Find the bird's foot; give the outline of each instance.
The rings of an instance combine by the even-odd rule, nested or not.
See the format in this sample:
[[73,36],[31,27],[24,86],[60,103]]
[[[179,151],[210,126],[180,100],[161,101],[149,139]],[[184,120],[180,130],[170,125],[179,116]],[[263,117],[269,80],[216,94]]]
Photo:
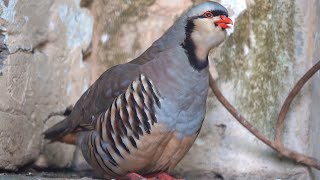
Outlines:
[[175,178],[164,172],[159,172],[161,173],[152,174],[144,176],[142,176],[136,173],[131,173],[126,176],[127,177],[131,180],[182,180],[184,179],[179,179]]
[[178,179],[171,176],[167,173],[165,172],[159,172],[161,173],[157,173],[144,176],[149,180],[149,179],[152,180],[185,180],[183,179]]
[[146,178],[136,173],[130,173],[126,175],[126,179],[127,178],[130,180],[139,180],[146,179]]

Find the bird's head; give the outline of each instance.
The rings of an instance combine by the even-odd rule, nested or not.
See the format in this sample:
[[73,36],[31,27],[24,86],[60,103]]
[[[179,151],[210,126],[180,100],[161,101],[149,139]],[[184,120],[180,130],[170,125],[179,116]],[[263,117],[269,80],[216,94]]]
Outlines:
[[191,36],[191,39],[196,43],[201,43],[208,46],[210,48],[217,46],[222,43],[226,36],[226,30],[233,24],[232,20],[228,17],[228,13],[227,9],[223,6],[216,2],[206,2],[193,7],[186,14],[187,18],[186,33]]
[[[159,51],[181,45],[185,50],[188,56],[190,63],[195,69],[200,70],[205,68],[208,64],[208,57],[209,51],[213,48],[218,46],[225,40],[226,36],[226,29],[230,28],[230,25],[233,24],[232,20],[228,17],[228,13],[226,8],[216,2],[209,1],[195,6],[181,16],[168,30],[165,34],[154,43],[151,49]],[[149,57],[151,55],[146,53]]]
[[228,14],[227,9],[218,3],[209,1],[209,2],[203,3],[193,7],[185,14],[184,22],[185,24],[185,39],[183,45],[189,54],[189,58],[194,58],[199,64],[204,63],[204,67],[209,53],[209,51],[213,48],[218,46],[225,40],[226,36],[226,30],[233,24],[232,19],[228,18]]

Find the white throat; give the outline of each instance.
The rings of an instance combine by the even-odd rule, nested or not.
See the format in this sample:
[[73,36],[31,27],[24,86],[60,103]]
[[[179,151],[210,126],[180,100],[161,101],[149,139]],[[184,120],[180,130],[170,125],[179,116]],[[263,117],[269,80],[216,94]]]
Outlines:
[[212,20],[208,19],[196,19],[198,20],[194,20],[194,29],[192,33],[191,34],[191,38],[195,46],[195,54],[199,60],[207,60],[208,55],[210,50],[218,46],[225,40],[226,36],[226,31],[223,30],[219,27],[215,27],[215,26]]

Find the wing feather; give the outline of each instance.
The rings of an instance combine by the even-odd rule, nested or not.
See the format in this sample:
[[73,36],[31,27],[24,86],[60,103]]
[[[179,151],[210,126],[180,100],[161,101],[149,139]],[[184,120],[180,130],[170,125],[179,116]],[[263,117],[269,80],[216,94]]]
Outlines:
[[70,115],[66,119],[50,128],[44,132],[45,138],[53,141],[61,139],[65,135],[73,132],[79,129],[83,130],[84,129],[90,130],[94,129],[95,123],[99,115],[100,114],[108,109],[116,97],[125,92],[128,86],[139,76],[140,72],[139,65],[127,63],[114,66],[106,71],[88,88],[76,103]]

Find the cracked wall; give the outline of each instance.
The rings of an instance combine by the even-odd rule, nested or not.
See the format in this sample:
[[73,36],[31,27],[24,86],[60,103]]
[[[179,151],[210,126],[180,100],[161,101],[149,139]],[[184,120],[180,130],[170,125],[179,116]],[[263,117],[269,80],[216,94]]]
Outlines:
[[[88,85],[90,77],[87,66],[82,66],[82,52],[88,48],[91,40],[93,20],[88,11],[80,8],[79,2],[74,0],[64,1],[49,1],[21,0],[17,1],[13,0],[7,1],[0,1],[1,12],[0,37],[1,42],[0,67],[0,169],[12,170],[16,170],[21,167],[36,160],[42,150],[42,145],[43,141],[41,133],[43,132],[44,122],[50,113],[62,110],[75,101]],[[72,87],[69,91],[68,85]],[[81,36],[78,36],[79,31]]]

